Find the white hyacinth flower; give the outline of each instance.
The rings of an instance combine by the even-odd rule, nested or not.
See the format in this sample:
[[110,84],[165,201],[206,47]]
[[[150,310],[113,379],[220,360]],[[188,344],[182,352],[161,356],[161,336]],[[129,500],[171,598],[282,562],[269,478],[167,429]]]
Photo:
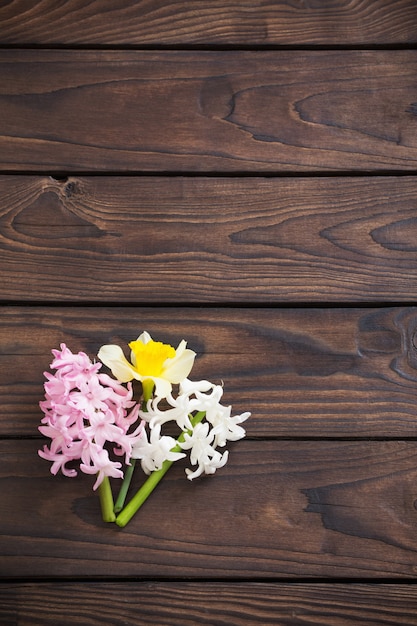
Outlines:
[[204,473],[208,474],[212,474],[219,468],[226,464],[228,457],[228,450],[221,454],[211,445],[214,437],[213,430],[209,431],[209,423],[199,423],[194,428],[191,434],[186,433],[184,437],[185,441],[179,445],[184,449],[190,449],[190,460],[192,465],[199,465],[194,472],[187,468],[185,471],[190,481]]
[[250,417],[250,412],[246,412],[236,416],[231,417],[231,406],[226,407],[220,403],[223,393],[223,388],[219,385],[215,385],[206,381],[193,382],[186,378],[180,385],[180,391],[184,391],[187,395],[194,394],[195,398],[193,406],[196,410],[206,412],[205,419],[212,425],[214,434],[214,447],[220,446],[221,447],[225,446],[227,441],[237,441],[245,436],[245,430],[239,425]]
[[180,452],[173,452],[172,450],[176,445],[176,440],[169,436],[160,436],[161,426],[157,423],[150,433],[150,440],[148,441],[145,428],[140,439],[132,448],[132,458],[141,460],[141,465],[144,472],[149,475],[152,472],[161,468],[165,460],[172,461],[176,461],[185,456],[185,454]]

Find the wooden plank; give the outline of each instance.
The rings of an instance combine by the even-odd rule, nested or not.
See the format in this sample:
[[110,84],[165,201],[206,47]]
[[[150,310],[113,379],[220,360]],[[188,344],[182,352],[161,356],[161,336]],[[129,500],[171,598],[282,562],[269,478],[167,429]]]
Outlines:
[[379,624],[386,626],[414,625],[417,605],[416,586],[396,584],[352,584],[348,585],[313,583],[309,584],[287,583],[272,583],[162,582],[149,582],[89,583],[7,583],[0,587],[0,618],[3,626],[33,626],[41,612],[43,626],[55,626],[58,618],[61,626],[85,625],[110,626],[118,623],[159,626],[181,626],[185,624],[222,623],[244,626],[267,623],[294,626],[302,622],[326,624],[333,626],[366,626],[377,618]]
[[3,301],[46,301],[129,303],[186,303],[379,302],[409,302],[417,299],[416,233],[417,229],[416,207],[417,181],[415,177],[280,178],[156,177],[73,177],[60,181],[46,177],[0,176],[0,255]]
[[417,71],[417,50],[365,51],[277,51],[169,52],[34,50],[1,50],[0,55],[0,165],[1,171],[183,171],[286,172],[354,170],[358,171],[415,170],[417,165],[417,90],[415,78]]
[[355,45],[413,43],[417,41],[417,12],[414,0],[332,0],[317,0],[310,2],[287,0],[272,0],[260,3],[253,0],[238,3],[227,0],[212,0],[208,3],[201,0],[157,0],[133,3],[129,0],[102,0],[98,4],[87,0],[69,0],[64,3],[53,0],[44,0],[40,3],[21,0],[4,4],[0,9],[0,43],[19,45],[69,45],[120,46],[255,45],[261,47],[267,45]]
[[49,351],[64,342],[75,352],[83,350],[94,359],[101,345],[116,342],[128,353],[127,343],[147,329],[153,337],[176,346],[183,337],[198,355],[190,377],[196,380],[205,378],[217,383],[224,382],[224,403],[233,405],[235,412],[252,411],[252,418],[244,425],[250,437],[415,437],[417,394],[417,352],[416,347],[417,309],[412,307],[380,309],[277,309],[208,308],[2,307],[0,318],[0,436],[35,436],[42,415],[37,405],[43,396],[44,370],[48,370],[52,357]]
[[123,529],[100,521],[98,498],[90,489],[95,478],[82,475],[74,479],[49,475],[49,464],[37,456],[38,440],[0,441],[1,516],[0,521],[0,576],[9,579],[16,577],[74,578],[91,576],[114,579],[124,575],[146,580],[153,577],[224,579],[319,577],[377,579],[415,577],[417,541],[415,530],[416,508],[417,452],[415,442],[359,442],[241,441],[231,446],[228,464],[214,476],[190,483],[185,476],[182,461],[173,466],[135,519]]

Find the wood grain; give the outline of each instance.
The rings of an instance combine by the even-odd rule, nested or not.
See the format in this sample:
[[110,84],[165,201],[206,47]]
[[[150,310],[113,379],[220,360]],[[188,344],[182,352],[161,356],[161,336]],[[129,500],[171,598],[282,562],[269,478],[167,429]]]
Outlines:
[[271,0],[261,3],[251,0],[236,3],[228,0],[212,0],[208,3],[201,0],[154,0],[150,2],[133,2],[126,0],[70,0],[63,3],[56,0],[44,0],[35,4],[27,0],[4,3],[0,10],[0,43],[19,45],[61,45],[128,46],[251,45],[261,47],[267,45],[350,45],[412,43],[417,42],[417,9],[414,0],[334,0],[330,2],[323,0]]
[[[417,186],[417,3],[413,0],[211,0],[119,0],[11,0],[0,5],[0,622],[6,626],[113,624],[272,624],[383,625],[416,624],[417,607],[417,448],[416,444],[417,314],[416,213]],[[184,461],[174,466],[135,519],[124,529],[101,522],[97,495],[92,492],[93,476],[54,477],[36,451],[47,441],[38,432],[43,383],[52,348],[63,342],[94,357],[102,343],[125,344],[145,329],[173,345],[184,337],[198,354],[192,377],[225,382],[224,400],[237,412],[252,410],[245,440],[230,445],[230,462],[213,477],[189,483],[184,476]]]
[[25,584],[7,583],[0,587],[0,618],[3,626],[34,626],[42,614],[42,626],[55,626],[58,618],[60,626],[85,625],[86,615],[90,626],[113,626],[117,624],[164,626],[183,626],[187,624],[214,624],[225,623],[237,626],[248,626],[254,624],[278,624],[288,626],[319,623],[323,626],[367,626],[378,619],[379,626],[414,626],[417,603],[416,586],[395,584],[351,584],[347,585],[314,583],[308,584],[269,583],[165,582],[151,582],[73,583],[37,583]]
[[241,172],[370,171],[415,170],[417,165],[417,88],[415,78],[417,70],[417,50],[369,51],[283,51],[169,52],[34,50],[0,50],[0,171],[93,171],[130,172],[146,171]]
[[132,522],[123,529],[100,521],[98,498],[90,489],[95,478],[82,475],[74,479],[49,475],[49,463],[37,456],[38,441],[0,441],[1,518],[0,523],[0,574],[3,578],[24,577],[108,577],[112,579],[128,576],[146,580],[153,577],[223,579],[322,577],[374,579],[415,577],[417,541],[415,530],[416,516],[417,447],[415,442],[328,442],[258,441],[242,440],[231,446],[228,464],[211,477],[191,483],[185,478],[183,461],[179,461],[169,472]]
[[4,307],[0,320],[0,436],[36,436],[42,414],[37,406],[43,396],[44,370],[48,370],[52,356],[49,352],[64,342],[75,352],[83,350],[94,359],[101,345],[116,342],[128,353],[127,344],[146,329],[157,339],[176,346],[183,337],[198,355],[190,378],[224,382],[224,404],[232,404],[236,414],[249,410],[253,415],[245,425],[249,437],[395,437],[416,437],[417,377],[417,309],[412,307],[381,309],[322,309],[162,308]]
[[64,181],[34,176],[0,176],[0,258],[3,301],[142,303],[215,303],[376,302],[409,302],[417,299],[416,237],[417,233],[416,203],[417,181],[415,177],[280,178],[156,177],[70,177]]

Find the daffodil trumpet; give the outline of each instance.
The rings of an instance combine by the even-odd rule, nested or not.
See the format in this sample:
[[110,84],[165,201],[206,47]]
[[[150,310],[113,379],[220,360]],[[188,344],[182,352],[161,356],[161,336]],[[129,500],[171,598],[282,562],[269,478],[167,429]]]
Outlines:
[[[165,460],[162,464],[161,468],[153,471],[145,482],[115,519],[116,524],[120,527],[124,527],[131,519],[151,494],[175,461],[171,460]],[[171,452],[176,453],[182,452],[181,444],[185,442],[186,434],[191,434],[191,431],[185,431],[178,437],[177,444],[172,448]],[[192,429],[203,420],[206,414],[206,411],[200,411],[193,416],[189,415]]]

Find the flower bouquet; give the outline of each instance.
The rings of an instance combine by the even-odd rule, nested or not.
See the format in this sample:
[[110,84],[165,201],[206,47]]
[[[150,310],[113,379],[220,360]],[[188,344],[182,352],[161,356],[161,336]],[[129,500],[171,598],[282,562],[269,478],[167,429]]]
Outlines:
[[[49,446],[45,445],[38,455],[52,463],[51,472],[55,475],[60,470],[66,476],[73,477],[77,475],[77,466],[82,472],[96,476],[93,488],[99,492],[103,520],[124,527],[145,501],[173,463],[189,454],[190,467],[184,470],[188,479],[192,480],[204,474],[212,474],[227,463],[228,451],[219,452],[218,448],[224,448],[227,442],[239,440],[246,435],[241,425],[250,415],[249,411],[237,416],[231,416],[231,408],[221,404],[223,388],[206,380],[193,381],[188,378],[196,356],[183,339],[176,349],[170,345],[155,341],[146,331],[130,344],[130,362],[119,345],[103,345],[98,352],[98,362],[93,362],[83,351],[75,354],[64,344],[52,352],[54,358],[50,366],[55,373],[45,372],[45,399],[39,403],[44,415],[38,430],[52,441]],[[126,503],[130,485],[138,460],[146,478],[133,497]],[[109,478],[122,480],[115,503]],[[140,397],[136,402],[132,383],[135,379],[141,383]],[[178,433],[176,438],[165,432],[173,426]],[[100,372],[103,364],[109,368],[113,376]]]

